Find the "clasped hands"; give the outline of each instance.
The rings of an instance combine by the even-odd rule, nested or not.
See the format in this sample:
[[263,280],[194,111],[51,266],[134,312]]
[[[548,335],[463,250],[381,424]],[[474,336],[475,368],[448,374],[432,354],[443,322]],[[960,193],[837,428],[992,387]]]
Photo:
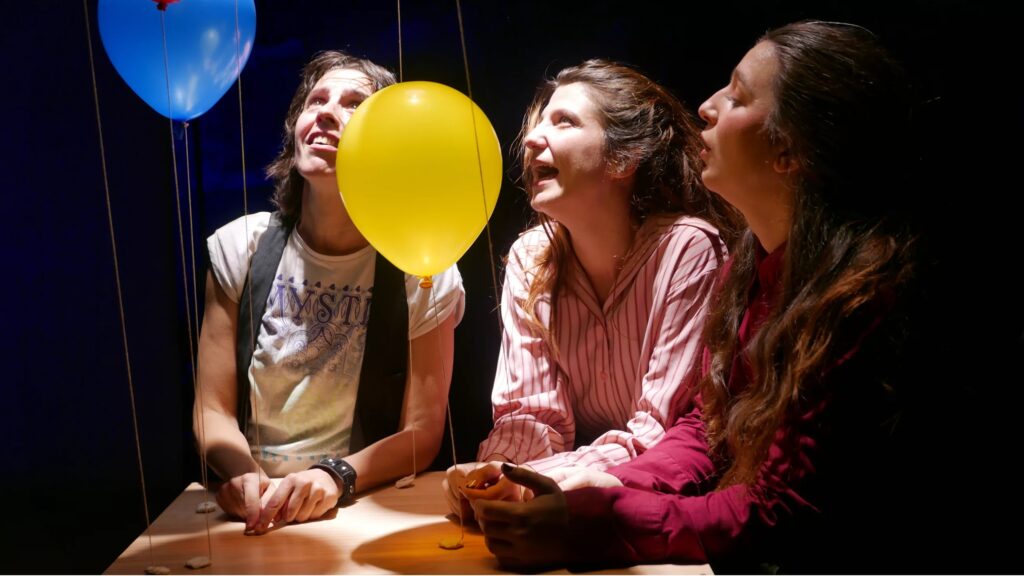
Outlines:
[[341,493],[336,481],[328,472],[318,469],[311,469],[289,474],[282,479],[273,481],[262,472],[253,472],[234,477],[219,488],[216,495],[217,502],[228,515],[245,520],[245,533],[257,535],[266,533],[272,523],[276,525],[318,519],[336,506]]
[[559,468],[546,476],[527,469],[499,462],[474,463],[451,466],[442,485],[452,511],[465,519],[476,522],[485,536],[486,545],[504,567],[518,569],[564,564],[569,557],[566,535],[568,531],[568,509],[564,491],[585,487],[609,487],[622,486],[618,478],[607,473],[574,466]]

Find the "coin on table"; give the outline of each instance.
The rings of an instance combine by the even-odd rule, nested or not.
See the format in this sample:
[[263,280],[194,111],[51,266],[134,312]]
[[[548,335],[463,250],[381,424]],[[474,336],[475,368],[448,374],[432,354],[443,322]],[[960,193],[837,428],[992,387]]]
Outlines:
[[454,550],[459,549],[463,547],[463,541],[461,537],[443,537],[439,542],[439,547],[443,549],[450,550]]

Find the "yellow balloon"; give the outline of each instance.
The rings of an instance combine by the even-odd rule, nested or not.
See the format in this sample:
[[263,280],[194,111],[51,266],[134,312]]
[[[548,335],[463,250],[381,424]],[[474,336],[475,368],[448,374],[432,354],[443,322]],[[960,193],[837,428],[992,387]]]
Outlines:
[[438,83],[419,81],[394,84],[373,94],[356,109],[345,128],[339,144],[335,171],[344,205],[357,229],[386,259],[408,274],[424,277],[439,273],[454,264],[476,240],[494,210],[501,184],[502,162],[500,145],[491,123],[477,105],[459,91]]

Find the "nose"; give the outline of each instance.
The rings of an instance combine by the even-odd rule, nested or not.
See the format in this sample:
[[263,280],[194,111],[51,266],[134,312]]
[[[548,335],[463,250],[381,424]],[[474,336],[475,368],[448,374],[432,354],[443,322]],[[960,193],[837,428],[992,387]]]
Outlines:
[[717,119],[717,110],[714,105],[714,101],[718,93],[716,93],[703,102],[698,109],[698,114],[709,126],[714,124]]
[[320,108],[317,114],[316,120],[318,124],[324,124],[342,129],[347,121],[347,119],[339,106],[335,105],[325,105]]
[[542,128],[543,124],[538,124],[531,129],[524,138],[523,143],[526,148],[534,151],[538,151],[544,148],[546,144],[546,140],[544,137],[544,133]]

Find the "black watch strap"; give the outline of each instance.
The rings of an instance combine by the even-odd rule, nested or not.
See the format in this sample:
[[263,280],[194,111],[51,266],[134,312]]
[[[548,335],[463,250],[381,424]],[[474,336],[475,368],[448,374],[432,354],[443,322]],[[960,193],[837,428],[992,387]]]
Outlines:
[[338,505],[345,505],[352,502],[355,496],[356,472],[354,468],[344,460],[339,458],[326,458],[321,460],[310,468],[322,469],[332,475],[338,484],[341,491],[341,495],[338,501]]

